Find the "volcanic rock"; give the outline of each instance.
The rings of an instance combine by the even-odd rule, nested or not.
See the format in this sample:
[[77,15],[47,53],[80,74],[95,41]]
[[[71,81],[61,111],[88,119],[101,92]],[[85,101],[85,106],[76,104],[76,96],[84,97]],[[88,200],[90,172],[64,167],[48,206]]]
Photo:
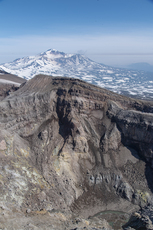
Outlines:
[[[130,228],[129,227],[131,228],[131,227],[138,230],[153,230],[153,225],[149,217],[148,216],[138,212],[136,212],[132,214],[127,224],[126,224],[124,229],[126,230]],[[126,226],[130,226],[128,227],[126,228]]]
[[[146,205],[151,204],[153,187],[152,179],[153,171],[152,167],[153,163],[153,102],[146,102],[125,97],[76,79],[45,76],[39,74],[0,102],[0,216],[0,228],[17,229],[86,229],[108,229],[108,223],[101,220],[92,222],[89,218],[103,211],[114,212],[118,215],[128,215]],[[80,218],[80,222],[74,224],[74,218]],[[127,219],[123,219],[122,225],[126,223]],[[80,226],[75,225],[82,222]],[[118,228],[113,226],[114,230]]]

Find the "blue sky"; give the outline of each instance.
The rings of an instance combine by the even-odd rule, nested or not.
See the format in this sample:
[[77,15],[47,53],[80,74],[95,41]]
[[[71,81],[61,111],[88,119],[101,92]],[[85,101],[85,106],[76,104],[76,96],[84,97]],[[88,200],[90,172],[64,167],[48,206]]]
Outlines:
[[135,62],[147,62],[153,65],[153,0],[0,0],[0,63],[8,62],[20,57],[34,55],[52,48],[69,53],[81,53],[95,61],[110,65],[126,65]]

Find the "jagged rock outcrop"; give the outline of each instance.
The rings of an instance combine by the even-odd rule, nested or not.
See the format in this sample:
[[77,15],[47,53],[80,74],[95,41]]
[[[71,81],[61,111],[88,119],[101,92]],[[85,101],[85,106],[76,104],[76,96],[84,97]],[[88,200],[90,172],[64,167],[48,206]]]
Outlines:
[[153,209],[151,205],[143,207],[143,209],[141,208],[138,212],[134,212],[131,216],[128,222],[129,223],[127,223],[123,226],[125,230],[126,230],[132,227],[133,229],[142,230],[152,230],[153,228],[153,222],[152,224],[153,218]]
[[[22,87],[11,95],[5,98],[0,104],[0,189],[1,193],[0,200],[0,212],[6,220],[17,217],[22,219],[20,228],[14,227],[14,229],[21,229],[29,218],[34,226],[38,218],[43,215],[44,220],[54,212],[60,211],[60,215],[70,215],[80,216],[80,218],[86,218],[102,211],[117,211],[129,213],[151,203],[153,187],[152,181],[153,149],[153,103],[135,100],[122,96],[75,79],[65,78],[56,78],[40,75],[29,81]],[[73,217],[61,217],[66,230],[71,228],[65,223]],[[57,214],[54,219],[58,219]]]

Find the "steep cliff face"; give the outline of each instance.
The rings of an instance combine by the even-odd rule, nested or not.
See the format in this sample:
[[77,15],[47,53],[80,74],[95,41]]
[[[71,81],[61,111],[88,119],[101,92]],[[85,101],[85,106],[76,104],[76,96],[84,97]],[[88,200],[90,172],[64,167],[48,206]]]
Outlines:
[[48,76],[39,75],[29,81],[21,88],[3,100],[0,104],[0,122],[1,126],[0,135],[0,189],[1,193],[0,202],[1,213],[7,218],[7,216],[21,215],[28,215],[28,217],[49,213],[60,210],[65,213],[69,213],[86,218],[102,211],[109,210],[123,211],[129,213],[147,204],[151,204],[152,193],[153,189],[152,181],[153,149],[153,103],[140,101],[124,97],[111,92],[86,83],[82,81],[68,78],[52,78]]

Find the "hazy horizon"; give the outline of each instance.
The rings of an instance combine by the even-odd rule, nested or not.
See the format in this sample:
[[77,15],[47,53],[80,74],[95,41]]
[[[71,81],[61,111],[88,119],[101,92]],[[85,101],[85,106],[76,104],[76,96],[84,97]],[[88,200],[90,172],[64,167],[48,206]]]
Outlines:
[[0,38],[0,64],[13,61],[17,58],[38,54],[52,48],[68,53],[81,53],[88,57],[94,61],[108,65],[117,66],[124,66],[132,63],[145,62],[153,65],[153,32],[152,28],[153,20],[153,3],[149,0],[128,0],[130,1],[116,0],[61,0],[30,0],[25,1],[17,0],[0,0],[0,11],[1,9],[0,20],[1,29]]

